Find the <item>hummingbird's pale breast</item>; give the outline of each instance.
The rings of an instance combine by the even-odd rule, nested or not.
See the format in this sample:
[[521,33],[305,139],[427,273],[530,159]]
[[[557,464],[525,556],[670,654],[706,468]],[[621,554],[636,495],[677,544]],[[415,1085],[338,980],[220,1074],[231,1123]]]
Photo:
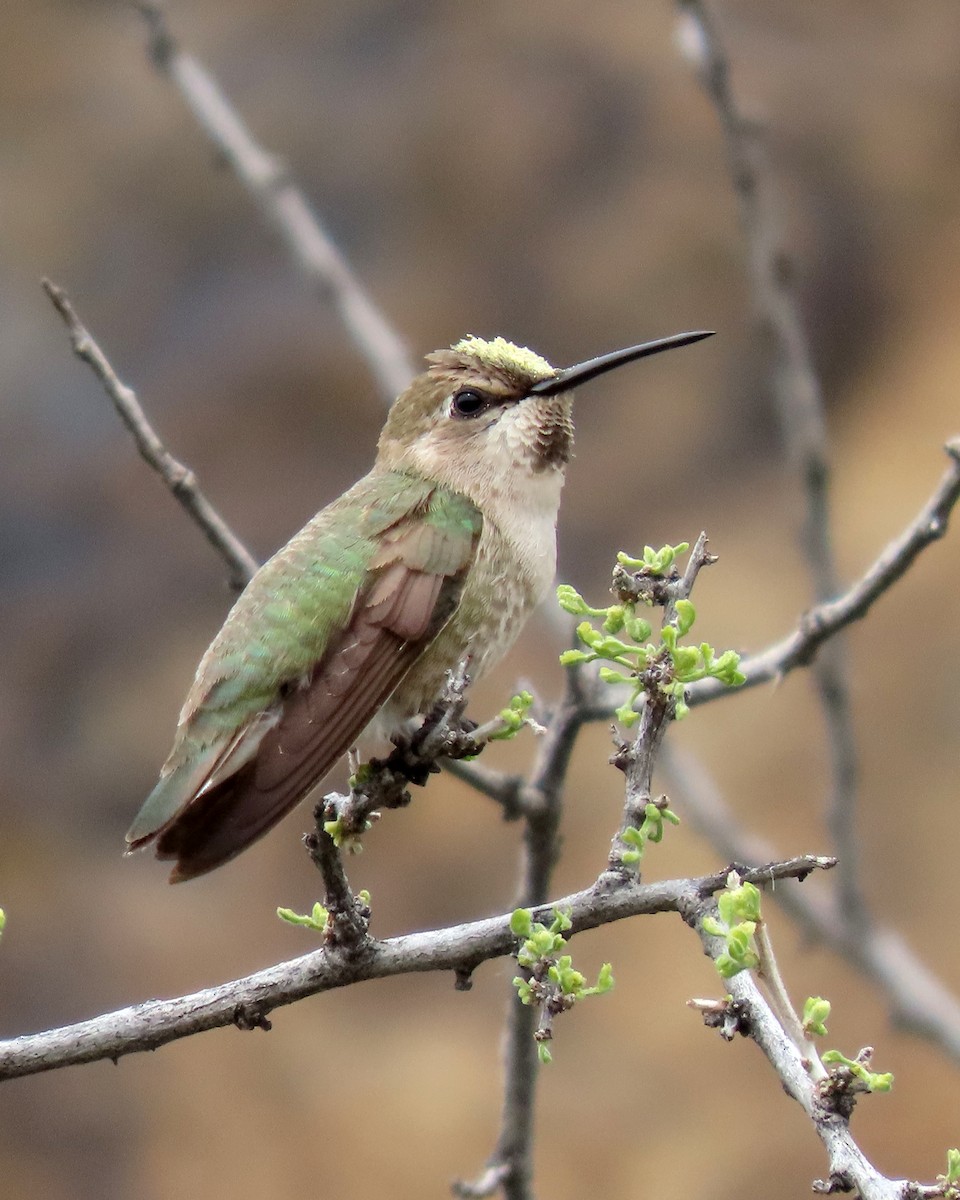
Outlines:
[[[551,510],[528,510],[526,521],[518,522],[514,511],[503,524],[491,512],[484,513],[484,522],[475,558],[454,615],[402,681],[385,707],[381,730],[428,709],[443,687],[448,671],[469,655],[468,673],[474,681],[496,665],[512,646],[529,617],[546,595],[554,579],[556,567],[556,506]],[[563,475],[558,472],[548,483],[558,499]]]
[[572,455],[573,429],[570,397],[565,396],[514,403],[479,430],[469,445],[469,455],[452,453],[445,428],[428,430],[410,446],[409,459],[418,473],[465,494],[483,514],[483,526],[477,551],[455,613],[391,697],[378,724],[381,730],[428,709],[443,687],[448,671],[469,655],[469,675],[474,681],[498,663],[512,646],[529,617],[549,591],[556,573],[556,526],[566,465]]

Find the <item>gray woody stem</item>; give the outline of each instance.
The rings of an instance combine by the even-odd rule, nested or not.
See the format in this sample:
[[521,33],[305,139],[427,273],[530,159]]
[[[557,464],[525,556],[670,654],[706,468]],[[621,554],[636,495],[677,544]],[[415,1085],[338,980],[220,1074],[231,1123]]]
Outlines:
[[[204,991],[166,1001],[151,1001],[70,1026],[0,1042],[0,1080],[23,1076],[152,1049],[191,1035],[232,1024],[263,1027],[270,1011],[306,997],[365,980],[418,972],[451,971],[462,977],[487,960],[512,953],[516,945],[508,914],[449,928],[372,942],[359,960],[335,950],[321,950]],[[574,933],[637,915],[680,910],[681,905],[724,888],[726,872],[709,876],[627,886],[602,896],[590,888],[536,908],[534,919],[550,921],[554,906],[570,910]],[[770,880],[805,876],[813,870],[831,868],[835,860],[805,856],[744,873],[743,877],[759,885]]]
[[[945,535],[952,511],[960,498],[960,438],[954,438],[944,446],[951,461],[933,494],[915,519],[900,536],[889,543],[861,578],[846,592],[834,600],[817,605],[805,614],[795,631],[765,650],[742,659],[741,670],[746,676],[745,688],[777,679],[796,668],[810,663],[824,643],[848,624],[865,616],[875,601],[904,576],[920,553]],[[719,680],[704,679],[687,688],[687,702],[691,707],[732,693]]]
[[228,566],[231,585],[241,591],[257,569],[256,561],[201,491],[194,473],[168,451],[152,427],[142,409],[133,390],[119,379],[103,352],[80,321],[64,291],[45,278],[41,284],[67,327],[75,354],[89,365],[100,380],[123,422],[132,435],[142,457],[160,476],[191,518]]
[[[839,590],[829,528],[829,465],[822,389],[809,344],[794,283],[795,270],[780,241],[779,204],[759,128],[745,116],[731,87],[729,60],[705,0],[680,0],[680,9],[689,25],[691,55],[701,82],[716,111],[721,126],[745,239],[754,301],[762,337],[769,344],[773,359],[773,387],[787,456],[795,464],[806,495],[807,512],[802,541],[817,603],[829,602]],[[855,824],[858,766],[842,639],[834,639],[828,653],[817,657],[812,670],[823,714],[832,768],[832,788],[825,816],[844,867],[835,881],[841,906],[850,921],[865,921],[867,916],[859,885],[859,852]]]
[[[907,941],[894,930],[871,921],[865,931],[845,923],[832,894],[788,885],[776,889],[775,900],[812,943],[827,946],[876,985],[889,1007],[892,1023],[930,1041],[946,1053],[955,1063],[960,1063],[960,1000],[923,964]],[[702,764],[687,754],[678,753],[667,746],[660,760],[672,788],[682,799],[682,811],[693,828],[703,833],[715,850],[737,863],[758,863],[775,859],[776,851],[768,842],[742,828]]]
[[[864,1200],[909,1200],[908,1181],[887,1179],[869,1162],[850,1134],[848,1123],[823,1106],[816,1083],[811,1078],[806,1061],[769,1006],[749,971],[743,971],[723,984],[737,1006],[743,1030],[759,1047],[779,1077],[787,1094],[800,1104],[811,1121],[828,1154],[831,1182],[837,1185],[829,1190],[853,1191]],[[716,939],[704,933],[701,920],[712,910],[711,904],[700,902],[687,916],[696,927],[709,954],[715,947]]]
[[[584,721],[581,671],[574,669],[567,672],[565,696],[558,709],[549,715],[530,783],[521,789],[514,787],[511,798],[522,814],[525,823],[522,856],[522,872],[516,906],[532,908],[545,902],[559,850],[558,834],[562,805],[562,789],[574,743]],[[504,1200],[527,1200],[532,1194],[532,1160],[536,1087],[539,1070],[535,1033],[539,1014],[534,1007],[521,1004],[511,984],[504,1042],[504,1093],[500,1130],[495,1148],[479,1178],[470,1182],[458,1181],[453,1188],[460,1197],[485,1197],[502,1188]],[[505,811],[510,812],[505,791],[503,797]]]
[[350,337],[370,367],[388,404],[407,386],[414,374],[404,343],[360,285],[344,257],[315,216],[302,192],[293,182],[286,168],[255,141],[211,74],[198,60],[179,48],[168,29],[159,5],[151,2],[136,3],[148,26],[150,56],[156,67],[176,85],[202,130],[246,189],[269,224],[277,231],[297,265],[318,293],[334,305]]

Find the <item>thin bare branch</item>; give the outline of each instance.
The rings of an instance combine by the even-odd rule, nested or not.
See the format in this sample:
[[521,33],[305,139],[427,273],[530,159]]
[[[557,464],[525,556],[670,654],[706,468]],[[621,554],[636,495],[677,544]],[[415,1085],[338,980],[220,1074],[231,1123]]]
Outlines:
[[676,600],[689,598],[700,570],[717,562],[718,558],[707,550],[708,540],[706,532],[702,530],[689,554],[683,576],[675,583],[670,585],[670,600],[665,609],[664,618],[665,622],[676,622]]
[[466,762],[457,760],[445,759],[441,765],[448,772],[465,783],[476,791],[499,804],[506,820],[515,820],[520,818],[525,810],[525,781],[522,775],[508,774],[479,762]]
[[[157,1048],[170,1042],[212,1029],[232,1025],[264,1027],[269,1012],[304,998],[369,979],[420,972],[453,971],[462,979],[484,961],[512,953],[517,948],[508,914],[475,922],[368,943],[362,956],[354,957],[337,947],[327,948],[200,992],[170,1000],[150,1001],[59,1029],[0,1041],[0,1080],[28,1075]],[[726,884],[725,870],[708,876],[646,884],[634,883],[601,895],[591,888],[558,899],[551,904],[537,906],[533,919],[551,921],[554,906],[570,911],[573,933],[634,916],[680,910],[682,905],[721,889]],[[813,871],[833,867],[834,859],[804,856],[743,873],[744,877],[759,886],[776,879],[801,878]]]
[[[854,1192],[864,1200],[908,1200],[908,1181],[887,1179],[871,1164],[851,1135],[848,1122],[824,1101],[822,1091],[811,1077],[804,1056],[787,1034],[762,994],[750,971],[743,971],[724,983],[736,1012],[738,1029],[757,1043],[780,1079],[785,1091],[802,1106],[827,1151],[831,1182],[836,1186],[829,1189]],[[703,917],[714,911],[712,903],[700,901],[687,916],[695,926],[708,953],[714,953],[719,940],[705,933],[702,926]]]
[[[744,689],[780,678],[795,668],[809,664],[825,642],[850,623],[865,616],[875,601],[904,576],[921,552],[946,534],[950,517],[960,497],[960,438],[954,438],[944,446],[951,463],[926,505],[901,535],[889,543],[861,578],[846,592],[835,600],[815,606],[805,614],[794,632],[765,650],[741,660],[741,669],[746,676]],[[703,679],[687,688],[686,702],[691,705],[703,703],[733,693],[716,679]]]
[[[824,603],[836,596],[839,586],[831,542],[829,515],[829,468],[822,388],[814,363],[795,285],[795,268],[781,241],[779,205],[760,129],[744,115],[731,87],[729,59],[705,0],[680,0],[680,9],[689,25],[687,42],[701,82],[716,110],[722,130],[748,251],[748,264],[761,335],[771,348],[773,359],[773,388],[788,458],[796,464],[806,497],[806,518],[801,541],[812,579],[815,603]],[[833,640],[829,652],[816,658],[812,672],[822,708],[831,762],[831,791],[826,810],[827,823],[844,868],[835,881],[843,908],[853,921],[867,919],[859,881],[859,852],[855,819],[859,770],[842,638]]]
[[[891,1022],[924,1038],[945,1052],[955,1062],[960,1063],[960,1001],[928,968],[899,933],[870,919],[866,928],[846,922],[833,897],[823,890],[801,889],[787,882],[771,894],[781,908],[792,918],[810,941],[828,947],[874,982],[889,1006]],[[741,827],[704,767],[691,757],[666,746],[660,760],[685,821],[705,836],[712,847],[735,863],[754,864],[771,860],[776,852],[769,843]]]
[[[516,906],[531,908],[545,902],[559,851],[559,826],[562,809],[562,790],[575,740],[583,724],[580,672],[573,669],[566,674],[566,692],[559,708],[545,720],[546,730],[538,745],[538,756],[528,784],[519,787],[511,797],[496,796],[507,813],[510,799],[525,817],[521,876]],[[492,1194],[498,1187],[506,1200],[528,1200],[532,1194],[532,1168],[534,1100],[538,1074],[537,1044],[534,1037],[539,1015],[534,1007],[521,1004],[511,985],[504,1042],[504,1096],[498,1140],[480,1178],[471,1182],[458,1181],[453,1188],[458,1195],[477,1197]]]
[[149,0],[134,3],[146,21],[149,36],[148,49],[152,63],[176,85],[198,124],[253,199],[268,224],[277,231],[294,260],[318,294],[335,307],[351,339],[368,364],[387,404],[403,391],[415,373],[402,339],[363,289],[339,249],[325,231],[284,164],[257,144],[212,75],[195,57],[180,49],[169,31],[160,5]]
[[327,816],[327,797],[317,804],[314,813],[316,829],[305,835],[303,840],[312,860],[322,875],[325,888],[324,907],[328,914],[325,936],[329,944],[341,947],[353,954],[364,954],[368,940],[369,907],[354,896],[344,869],[339,848],[324,827]]
[[67,327],[75,355],[90,366],[101,382],[144,459],[159,475],[213,547],[226,563],[230,573],[230,584],[241,591],[257,569],[257,562],[201,491],[194,473],[168,451],[152,427],[141,407],[134,391],[119,379],[103,352],[79,319],[65,292],[47,279],[43,279],[42,286]]

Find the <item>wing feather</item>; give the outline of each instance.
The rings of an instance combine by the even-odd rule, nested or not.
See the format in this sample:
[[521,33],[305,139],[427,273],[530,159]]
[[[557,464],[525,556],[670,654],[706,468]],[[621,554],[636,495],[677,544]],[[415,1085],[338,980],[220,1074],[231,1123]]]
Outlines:
[[[140,842],[156,837],[157,857],[177,860],[170,881],[192,878],[228,861],[274,825],[317,784],[360,734],[454,612],[479,538],[482,518],[473,507],[461,521],[450,523],[443,510],[409,513],[386,532],[373,558],[348,624],[310,673],[287,688],[267,714],[262,712],[246,727],[257,740],[252,752],[244,748],[244,730],[217,759],[207,777],[166,822]],[[455,496],[462,510],[467,502]],[[450,503],[449,492],[439,498]]]

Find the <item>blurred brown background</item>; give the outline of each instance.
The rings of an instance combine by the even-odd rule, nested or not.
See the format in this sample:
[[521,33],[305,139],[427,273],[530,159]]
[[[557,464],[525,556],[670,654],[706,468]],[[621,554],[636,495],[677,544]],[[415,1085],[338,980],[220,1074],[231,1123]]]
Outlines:
[[[192,885],[169,890],[159,864],[119,856],[123,831],[154,780],[194,665],[230,604],[220,564],[138,456],[38,287],[43,273],[61,283],[168,440],[260,557],[368,468],[383,412],[368,373],[332,313],[313,300],[231,175],[219,167],[174,90],[145,63],[141,22],[121,3],[36,0],[7,8],[0,48],[0,624],[0,900],[10,919],[0,950],[0,1033],[9,1036],[224,980],[312,948],[311,937],[276,921],[275,906],[309,907],[320,886],[299,844],[306,808],[234,865]],[[173,29],[215,72],[258,137],[287,160],[362,279],[419,355],[469,332],[507,335],[562,363],[686,327],[719,329],[713,342],[612,376],[583,395],[560,532],[561,576],[602,601],[614,551],[709,533],[722,561],[697,586],[702,633],[718,645],[756,648],[790,628],[810,596],[796,544],[802,497],[781,456],[768,385],[754,342],[741,238],[715,117],[676,50],[672,5],[267,0],[170,4]],[[765,123],[833,434],[837,551],[850,580],[918,510],[943,470],[942,441],[958,431],[960,13],[953,1],[790,4],[764,0],[717,5],[744,107]],[[445,1196],[449,1179],[478,1170],[496,1135],[500,1088],[497,1047],[510,963],[482,967],[468,995],[441,977],[384,981],[277,1012],[272,1034],[219,1031],[145,1055],[6,1084],[0,1091],[0,1192],[49,1200]],[[543,1073],[536,1168],[541,1195],[799,1197],[825,1166],[816,1137],[749,1044],[724,1045],[683,1006],[686,997],[720,992],[711,968],[679,921],[665,916],[578,938],[575,955],[587,970],[612,957],[619,986],[561,1022],[555,1064]],[[958,792],[960,530],[953,531],[849,639],[862,777],[861,838],[869,899],[956,990],[960,963],[952,916]],[[372,832],[351,879],[372,892],[379,936],[502,911],[512,901],[518,829],[444,777]],[[849,1053],[870,1042],[897,1079],[893,1095],[860,1104],[853,1130],[886,1173],[931,1179],[958,1138],[958,1069],[890,1027],[882,998],[831,954],[807,949],[782,917],[775,927],[793,990],[835,999],[830,1041]],[[829,850],[821,819],[826,783],[822,731],[808,679],[693,713],[674,740],[700,753],[740,815],[787,853]],[[622,796],[604,730],[590,731],[574,760],[556,894],[586,885],[600,869]],[[526,675],[545,696],[560,687],[556,637],[542,621],[472,703],[483,717]],[[664,877],[723,865],[687,825],[657,850],[648,870]],[[524,741],[504,754],[519,766],[531,752]]]

